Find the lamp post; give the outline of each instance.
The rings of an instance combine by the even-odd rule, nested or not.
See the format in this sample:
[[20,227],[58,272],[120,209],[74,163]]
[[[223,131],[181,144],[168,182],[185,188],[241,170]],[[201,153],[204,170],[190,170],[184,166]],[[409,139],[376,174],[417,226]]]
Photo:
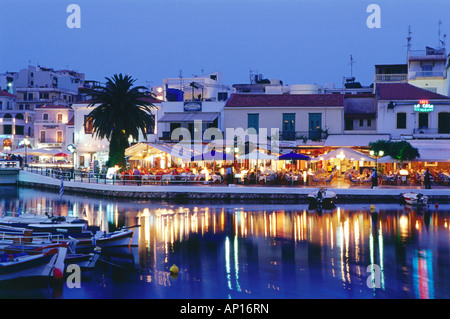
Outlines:
[[375,156],[376,163],[375,168],[374,180],[372,185],[374,188],[378,188],[378,175],[377,171],[378,167],[377,162],[378,158],[383,156],[384,155],[384,151],[382,150],[377,151],[371,150],[370,153],[371,156]]
[[23,166],[27,167],[27,149],[30,144],[30,142],[27,138],[23,140],[23,142],[25,150],[25,165]]

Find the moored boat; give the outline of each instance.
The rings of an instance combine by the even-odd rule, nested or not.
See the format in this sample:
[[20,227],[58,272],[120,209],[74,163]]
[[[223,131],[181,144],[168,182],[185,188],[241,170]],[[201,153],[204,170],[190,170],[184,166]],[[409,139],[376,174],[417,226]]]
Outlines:
[[410,205],[427,205],[428,203],[428,197],[420,193],[409,192],[402,195],[405,202]]
[[20,278],[39,277],[45,277],[59,279],[63,278],[64,267],[64,263],[67,253],[67,245],[61,244],[56,247],[55,246],[43,247],[40,251],[13,253],[6,253],[0,254],[0,281],[11,280]]
[[336,202],[337,202],[337,194],[334,192],[323,188],[320,189],[312,192],[308,194],[307,199],[308,197],[309,206],[310,208],[314,208],[318,207],[323,208],[332,208],[334,207]]

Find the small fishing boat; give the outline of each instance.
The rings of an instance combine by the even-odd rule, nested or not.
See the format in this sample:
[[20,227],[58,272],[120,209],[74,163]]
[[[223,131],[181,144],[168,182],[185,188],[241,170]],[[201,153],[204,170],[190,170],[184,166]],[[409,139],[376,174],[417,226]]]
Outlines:
[[97,246],[92,253],[83,253],[69,254],[66,256],[65,263],[66,266],[73,264],[74,264],[78,265],[81,269],[85,270],[89,270],[95,268],[96,263],[98,260],[100,256],[101,252],[101,248]]
[[410,205],[427,205],[428,203],[428,197],[420,193],[409,192],[402,195],[405,202]]
[[101,248],[111,247],[130,246],[138,246],[138,233],[140,225],[136,225],[138,226],[125,227],[113,232],[108,233],[103,231],[97,231],[95,234],[91,232],[87,231],[82,233],[74,234],[70,234],[69,239],[76,241],[76,245],[77,251],[93,250],[97,245]]
[[307,196],[310,208],[318,208],[316,207],[325,208],[332,208],[334,207],[336,202],[337,202],[337,195],[335,192],[322,188],[320,189],[312,192]]
[[42,231],[43,232],[80,232],[88,228],[88,224],[86,220],[75,217],[57,216],[51,215],[47,213],[45,215],[33,214],[21,214],[18,216],[0,216],[0,227],[5,226],[14,227],[25,228]]
[[44,247],[40,250],[31,251],[25,251],[17,253],[6,253],[0,254],[0,281],[11,280],[20,278],[43,277],[62,279],[64,270],[64,263],[67,253],[67,245],[61,244],[57,246],[50,246]]

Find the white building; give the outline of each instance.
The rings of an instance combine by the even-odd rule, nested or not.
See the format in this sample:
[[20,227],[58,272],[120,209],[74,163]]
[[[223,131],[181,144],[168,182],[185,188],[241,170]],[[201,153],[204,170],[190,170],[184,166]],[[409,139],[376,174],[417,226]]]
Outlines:
[[408,83],[421,88],[443,95],[448,95],[447,68],[447,58],[445,48],[435,49],[428,47],[424,50],[410,50],[408,53]]
[[339,134],[343,133],[344,117],[344,95],[338,94],[233,94],[225,106],[225,128],[240,129],[248,130],[253,129],[262,139],[269,138],[278,138],[272,134],[275,130],[279,132],[280,147],[287,145],[294,147],[304,145],[307,141],[311,146],[314,142],[323,140],[327,134]]
[[[88,115],[96,106],[89,107],[90,101],[82,101],[71,105],[74,113],[73,120],[73,144],[76,148],[76,152],[74,158],[74,166],[77,168],[82,168],[89,167],[92,161],[98,161],[95,163],[101,167],[106,164],[108,159],[109,147],[109,141],[105,139],[99,139],[93,136],[93,131],[92,122],[88,121],[87,120]],[[160,107],[158,103],[160,102],[152,97],[145,98],[157,107],[151,111],[155,117]],[[156,138],[156,124],[155,126],[155,132],[148,132],[147,139],[149,141],[154,141]],[[141,141],[145,139],[142,136],[138,139]]]
[[73,111],[69,106],[61,105],[44,105],[36,108],[36,113],[34,123],[34,128],[35,144],[36,148],[59,149],[66,150],[68,145],[73,143],[73,133],[69,128],[68,122],[73,119]]
[[163,96],[158,97],[165,99],[161,104],[161,110],[157,116],[157,121],[158,125],[157,134],[159,141],[179,141],[179,136],[172,136],[175,129],[182,128],[189,134],[191,140],[198,137],[203,139],[205,131],[209,128],[213,127],[223,132],[224,124],[224,107],[227,100],[233,90],[222,83],[222,73],[216,72],[193,78],[163,79],[163,86],[154,88],[153,91],[162,91]]
[[404,83],[384,83],[377,85],[378,113],[377,124],[377,130],[379,134],[389,134],[392,139],[409,139],[413,138],[420,139],[450,139],[450,97],[419,88],[410,84]]

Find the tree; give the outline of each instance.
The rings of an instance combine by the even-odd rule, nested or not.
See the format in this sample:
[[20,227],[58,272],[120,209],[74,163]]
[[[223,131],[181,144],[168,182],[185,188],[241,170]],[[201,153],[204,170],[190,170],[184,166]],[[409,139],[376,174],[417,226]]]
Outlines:
[[414,159],[420,157],[418,149],[413,147],[409,142],[405,141],[394,142],[387,140],[379,140],[369,144],[371,150],[378,152],[383,149],[385,155],[388,155],[400,162],[413,160]]
[[88,107],[95,107],[87,116],[86,121],[92,121],[93,129],[93,136],[101,139],[105,138],[110,142],[109,149],[109,159],[107,164],[108,168],[117,165],[122,168],[125,168],[125,150],[129,145],[129,139],[138,140],[140,131],[146,140],[148,131],[153,131],[155,123],[150,111],[155,106],[147,100],[145,92],[146,88],[142,86],[134,86],[135,80],[131,76],[119,74],[115,74],[110,78],[106,78],[107,81],[105,86],[96,86],[89,92],[92,98]]

